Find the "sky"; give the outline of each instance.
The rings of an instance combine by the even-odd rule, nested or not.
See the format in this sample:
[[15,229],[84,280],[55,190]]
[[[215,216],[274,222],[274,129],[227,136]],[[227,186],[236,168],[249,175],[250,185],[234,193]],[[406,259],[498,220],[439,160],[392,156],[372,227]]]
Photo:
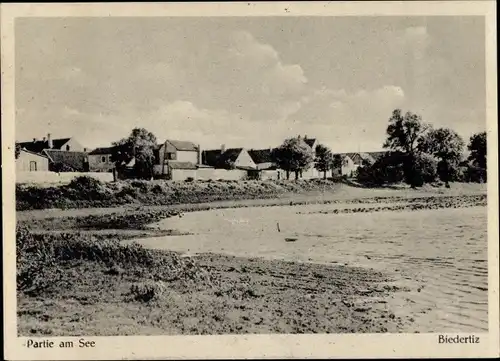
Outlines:
[[389,117],[395,108],[419,113],[425,121],[436,127],[451,127],[466,140],[473,134],[486,129],[484,20],[480,17],[304,17],[227,17],[29,18],[16,19],[16,141],[24,141],[43,137],[50,133],[52,137],[74,137],[88,148],[105,146],[128,135],[134,127],[143,127],[155,134],[159,141],[167,139],[188,140],[201,145],[203,149],[226,147],[264,148],[277,146],[285,139],[299,134],[314,138],[337,152],[381,150]]

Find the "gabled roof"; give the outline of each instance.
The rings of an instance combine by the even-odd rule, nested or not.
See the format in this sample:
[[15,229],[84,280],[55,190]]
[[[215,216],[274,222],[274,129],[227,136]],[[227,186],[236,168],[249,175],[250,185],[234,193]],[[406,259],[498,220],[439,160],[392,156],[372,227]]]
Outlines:
[[170,143],[176,150],[181,151],[196,151],[198,150],[198,146],[192,142],[186,141],[173,140],[167,139],[166,142]]
[[202,152],[202,160],[203,164],[211,166],[217,168],[224,168],[230,164],[235,162],[241,153],[245,148],[228,148],[223,153],[220,149],[212,150],[207,150]]
[[[26,142],[22,142],[18,143],[21,147],[32,152],[39,153],[40,153],[45,149],[49,149],[48,140],[35,140],[37,141]],[[72,138],[61,138],[57,139],[52,139],[53,147],[50,149],[56,149],[60,150],[64,144],[65,144]]]
[[197,167],[194,163],[190,162],[171,161],[169,161],[168,166],[169,167],[172,169],[179,169],[196,170],[197,168]]
[[114,147],[99,147],[101,148],[97,148],[90,152],[89,155],[103,155],[112,154],[112,149],[113,151]]
[[221,155],[218,160],[218,165],[221,165],[226,164],[230,162],[235,162],[240,154],[243,150],[243,148],[229,148],[224,151]]
[[314,145],[316,141],[316,139],[314,138],[303,138],[303,140],[308,146],[312,148]]
[[71,151],[66,151],[51,149],[46,149],[42,153],[46,154],[53,163],[63,164],[77,171],[85,171],[85,163],[87,159],[87,153],[83,152]]
[[272,153],[273,149],[265,149],[255,150],[253,149],[248,151],[249,154],[255,164],[268,163],[274,162],[273,161]]
[[209,166],[216,167],[218,163],[218,160],[222,153],[220,149],[217,149],[213,150],[206,150],[202,152],[202,163]]
[[46,154],[42,153],[37,153],[30,151],[26,149],[21,148],[21,150],[19,151],[23,152],[37,156],[51,160]]

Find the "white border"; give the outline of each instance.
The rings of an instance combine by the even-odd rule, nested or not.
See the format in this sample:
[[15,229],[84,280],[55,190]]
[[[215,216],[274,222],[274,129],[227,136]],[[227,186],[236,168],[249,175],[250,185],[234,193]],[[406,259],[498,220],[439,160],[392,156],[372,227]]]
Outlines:
[[[496,3],[492,1],[390,2],[374,2],[340,2],[206,3],[177,3],[161,4],[157,3],[69,4],[1,4],[2,133],[4,274],[4,335],[5,358],[11,360],[39,360],[136,359],[154,358],[171,359],[276,358],[305,358],[452,357],[490,357],[499,356],[499,284],[498,197],[497,120]],[[13,145],[15,139],[14,124],[15,113],[14,98],[14,18],[19,17],[45,17],[132,16],[137,17],[160,16],[341,16],[451,15],[484,15],[486,19],[486,30],[488,158],[489,308],[489,333],[477,334],[482,342],[477,345],[437,344],[437,334],[274,335],[222,336],[140,336],[118,337],[86,337],[96,341],[96,347],[91,349],[27,349],[24,345],[27,338],[17,336],[15,276],[15,194]],[[53,337],[54,341],[69,340],[78,341],[73,337]]]

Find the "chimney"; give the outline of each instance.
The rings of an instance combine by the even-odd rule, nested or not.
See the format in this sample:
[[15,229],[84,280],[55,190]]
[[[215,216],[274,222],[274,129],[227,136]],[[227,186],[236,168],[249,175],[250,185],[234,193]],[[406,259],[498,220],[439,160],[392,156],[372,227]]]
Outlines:
[[33,138],[33,143],[34,143],[38,140],[36,138]]
[[47,141],[46,140],[46,137],[43,137],[43,142]]
[[48,148],[51,149],[53,148],[53,143],[51,138],[51,134],[49,133],[47,134]]
[[224,153],[226,149],[225,144],[222,144],[221,147],[221,153]]
[[308,139],[306,134],[305,136],[304,134],[304,140],[307,140]]

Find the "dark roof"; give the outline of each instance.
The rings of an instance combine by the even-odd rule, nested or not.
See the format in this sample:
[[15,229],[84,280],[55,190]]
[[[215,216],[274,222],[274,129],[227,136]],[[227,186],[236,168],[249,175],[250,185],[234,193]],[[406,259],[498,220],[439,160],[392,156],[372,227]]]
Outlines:
[[83,152],[71,151],[65,151],[50,149],[45,149],[43,152],[47,155],[52,162],[58,164],[63,164],[77,171],[85,171],[85,167],[84,165],[87,159],[87,153]]
[[312,148],[316,140],[315,138],[303,138],[303,140],[308,146]]
[[195,144],[191,142],[187,141],[171,140],[167,140],[176,150],[181,151],[196,151],[198,150],[198,146]]
[[214,167],[218,165],[218,160],[221,154],[221,150],[219,149],[215,149],[217,150],[208,150],[202,151],[202,164],[203,164]]
[[111,154],[114,147],[99,147],[101,148],[97,148],[90,152],[89,155],[100,155]]
[[202,152],[202,162],[203,164],[218,168],[223,168],[227,167],[230,163],[234,163],[237,159],[240,154],[243,150],[243,148],[229,148],[222,153],[220,149],[214,150],[207,150]]
[[266,149],[254,150],[253,149],[248,151],[249,154],[255,164],[268,163],[273,162],[272,151],[274,150],[270,149]]
[[230,162],[235,162],[240,154],[242,152],[243,148],[230,148],[225,150],[219,158],[218,161],[218,165],[221,165],[226,164]]
[[[32,152],[39,153],[40,153],[45,149],[49,149],[48,142],[48,140],[35,140],[37,141],[26,142],[22,142],[18,143],[21,147]],[[63,145],[68,142],[71,138],[62,138],[58,139],[53,139],[52,141],[53,145],[52,149],[58,149],[60,150]]]
[[169,161],[168,166],[169,167],[173,169],[183,169],[196,170],[197,168],[197,167],[194,163],[188,162]]

